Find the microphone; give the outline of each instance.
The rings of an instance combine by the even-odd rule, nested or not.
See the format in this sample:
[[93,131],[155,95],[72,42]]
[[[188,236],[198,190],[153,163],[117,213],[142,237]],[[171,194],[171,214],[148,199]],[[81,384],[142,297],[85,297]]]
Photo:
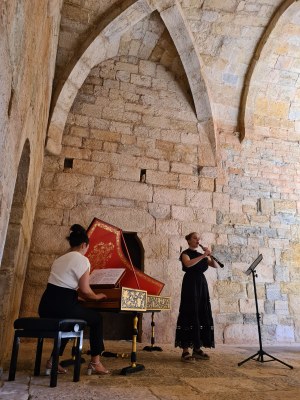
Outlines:
[[[214,260],[214,261],[218,263],[221,268],[224,268],[224,264],[220,262],[217,258],[212,255],[209,256]],[[202,249],[204,251],[207,249],[202,245],[199,243],[198,244]]]

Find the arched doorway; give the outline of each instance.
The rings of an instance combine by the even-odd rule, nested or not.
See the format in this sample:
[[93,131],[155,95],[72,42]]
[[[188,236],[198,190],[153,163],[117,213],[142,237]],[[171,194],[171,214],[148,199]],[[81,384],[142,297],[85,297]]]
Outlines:
[[28,249],[29,244],[27,239],[26,230],[26,224],[24,220],[25,202],[28,184],[28,179],[30,160],[30,147],[29,140],[25,141],[18,169],[13,199],[10,214],[9,222],[0,271],[0,315],[2,322],[0,329],[0,360],[3,361],[10,350],[10,345],[12,337],[13,321],[18,318],[22,293],[26,270]]

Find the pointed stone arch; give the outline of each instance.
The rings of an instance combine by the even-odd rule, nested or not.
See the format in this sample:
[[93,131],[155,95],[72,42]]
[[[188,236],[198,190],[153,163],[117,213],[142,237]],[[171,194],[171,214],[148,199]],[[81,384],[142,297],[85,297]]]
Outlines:
[[167,0],[163,1],[153,0],[138,0],[124,11],[101,31],[97,36],[84,50],[64,82],[54,104],[47,135],[46,148],[48,152],[56,155],[60,154],[62,146],[62,136],[69,112],[79,89],[82,85],[93,67],[105,60],[115,57],[118,53],[121,36],[137,23],[155,11],[158,11],[170,34],[183,64],[187,76],[194,102],[202,142],[206,147],[205,157],[208,165],[215,165],[215,148],[216,148],[212,114],[209,98],[205,82],[201,75],[202,71],[201,63],[192,34],[189,29],[182,12],[181,7],[177,0]]
[[278,7],[266,29],[261,38],[257,46],[251,61],[245,78],[243,90],[241,97],[240,108],[238,119],[238,129],[240,133],[240,140],[242,141],[245,137],[248,124],[246,116],[251,110],[252,104],[254,100],[255,94],[255,86],[259,87],[259,85],[255,85],[255,79],[254,75],[258,65],[262,58],[262,55],[275,28],[277,28],[281,18],[289,11],[292,13],[291,6],[297,2],[297,0],[286,0]]

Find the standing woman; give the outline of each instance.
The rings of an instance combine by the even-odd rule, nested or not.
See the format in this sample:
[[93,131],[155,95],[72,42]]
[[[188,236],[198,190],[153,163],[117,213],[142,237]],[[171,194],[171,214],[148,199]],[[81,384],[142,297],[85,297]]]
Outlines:
[[[85,230],[81,225],[73,224],[70,230],[70,234],[67,238],[71,247],[68,252],[55,260],[52,265],[48,283],[39,305],[39,313],[40,317],[52,318],[81,319],[86,321],[90,331],[90,340],[91,360],[88,367],[88,373],[107,374],[108,372],[100,361],[100,355],[104,349],[103,338],[102,317],[96,312],[82,307],[78,300],[78,291],[82,298],[93,300],[101,300],[107,297],[103,293],[95,294],[89,285],[90,263],[88,259],[85,255],[89,245],[89,239]],[[52,357],[47,361],[46,370],[46,374],[50,374],[52,366]],[[60,351],[61,356],[68,341],[63,339]],[[67,373],[59,364],[58,373]]]
[[[185,362],[193,362],[197,359],[207,360],[209,357],[200,347],[210,348],[214,347],[214,330],[208,286],[204,273],[209,267],[217,268],[218,264],[210,257],[211,253],[206,247],[203,254],[198,252],[197,249],[199,245],[200,236],[197,232],[192,232],[185,237],[190,247],[181,253],[180,258],[182,264],[182,268],[185,273],[182,284],[181,299],[176,329],[175,346],[182,348],[182,353],[181,360]],[[193,349],[192,356],[189,352],[189,348]]]

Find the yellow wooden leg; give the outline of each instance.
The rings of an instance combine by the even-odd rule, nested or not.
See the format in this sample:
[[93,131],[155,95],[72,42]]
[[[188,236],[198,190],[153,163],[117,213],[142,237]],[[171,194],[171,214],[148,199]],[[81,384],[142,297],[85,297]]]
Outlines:
[[133,330],[132,343],[131,362],[131,366],[122,369],[121,372],[122,375],[126,375],[132,373],[144,370],[145,369],[144,365],[140,364],[137,364],[137,342],[138,328],[137,330],[138,322],[138,316],[137,312],[134,312],[133,317]]
[[143,349],[143,350],[151,352],[152,351],[162,351],[162,348],[158,346],[155,346],[155,327],[154,316],[154,312],[152,312],[151,319],[151,346],[145,346]]

